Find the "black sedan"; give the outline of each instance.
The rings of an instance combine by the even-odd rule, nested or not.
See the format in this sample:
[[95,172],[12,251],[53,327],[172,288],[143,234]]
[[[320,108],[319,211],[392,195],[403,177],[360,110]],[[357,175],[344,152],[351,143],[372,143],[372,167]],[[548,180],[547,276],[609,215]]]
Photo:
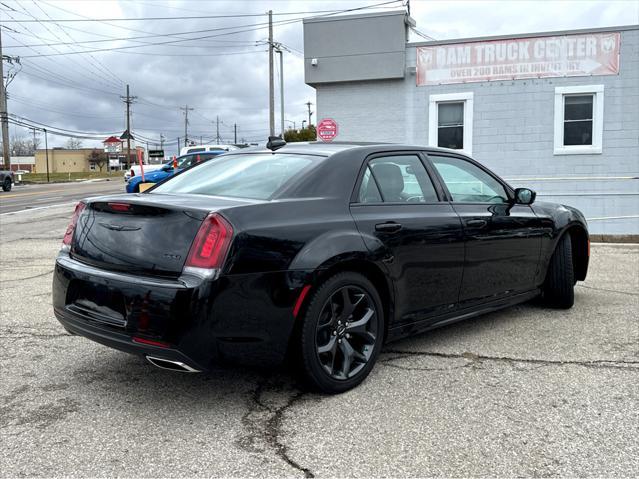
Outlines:
[[213,364],[229,361],[261,365],[277,363],[288,357],[309,386],[333,394],[356,386],[370,373],[384,343],[541,296],[550,307],[571,308],[575,282],[586,278],[589,258],[589,241],[585,218],[578,210],[563,205],[535,202],[535,192],[524,188],[514,189],[476,161],[450,150],[413,146],[310,143],[228,153],[217,160],[192,167],[141,194],[91,198],[78,204],[57,259],[53,283],[54,313],[67,330],[120,350],[141,355],[157,366],[180,371],[208,371]]

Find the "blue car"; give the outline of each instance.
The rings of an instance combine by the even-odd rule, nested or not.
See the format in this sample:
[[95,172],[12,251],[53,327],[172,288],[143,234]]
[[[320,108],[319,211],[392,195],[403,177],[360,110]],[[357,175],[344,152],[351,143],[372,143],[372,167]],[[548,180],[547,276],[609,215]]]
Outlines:
[[[200,162],[204,162],[225,152],[223,151],[209,151],[211,152],[194,153],[181,156],[177,158],[177,169],[174,169],[172,161],[165,164],[158,170],[150,171],[144,175],[145,183],[157,183],[173,175],[177,172]],[[138,193],[140,190],[140,183],[142,183],[142,176],[138,175],[130,178],[126,184],[126,193]]]

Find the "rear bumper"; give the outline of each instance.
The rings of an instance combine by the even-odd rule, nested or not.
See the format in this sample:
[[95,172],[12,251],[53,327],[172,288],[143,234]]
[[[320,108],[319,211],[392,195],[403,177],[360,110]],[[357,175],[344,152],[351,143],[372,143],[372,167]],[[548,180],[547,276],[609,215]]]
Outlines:
[[[194,369],[207,371],[215,364],[227,361],[253,365],[274,365],[284,359],[294,324],[293,309],[296,298],[304,284],[306,274],[298,272],[285,272],[222,276],[213,280],[203,280],[192,277],[169,279],[147,278],[103,270],[87,265],[62,253],[57,257],[53,280],[53,303],[55,316],[67,330],[113,348],[130,353],[181,362]],[[158,346],[136,342],[135,338],[162,344]]]
[[125,332],[120,332],[109,330],[92,323],[84,317],[74,314],[68,310],[55,308],[54,310],[56,317],[65,328],[68,331],[73,334],[82,336],[109,347],[133,354],[161,358],[170,361],[179,361],[199,371],[208,369],[178,349],[161,347],[142,344],[134,342],[131,335]]

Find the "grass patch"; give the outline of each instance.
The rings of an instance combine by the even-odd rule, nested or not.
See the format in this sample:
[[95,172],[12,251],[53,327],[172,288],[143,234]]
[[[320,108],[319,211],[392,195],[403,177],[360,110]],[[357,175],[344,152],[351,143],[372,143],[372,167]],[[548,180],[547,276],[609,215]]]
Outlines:
[[[80,180],[99,179],[110,178],[116,180],[123,180],[123,176],[124,172],[118,171],[112,172],[83,172],[61,173],[49,173],[49,182],[54,183],[79,181]],[[22,183],[24,184],[47,183],[47,173],[28,173],[22,175]]]

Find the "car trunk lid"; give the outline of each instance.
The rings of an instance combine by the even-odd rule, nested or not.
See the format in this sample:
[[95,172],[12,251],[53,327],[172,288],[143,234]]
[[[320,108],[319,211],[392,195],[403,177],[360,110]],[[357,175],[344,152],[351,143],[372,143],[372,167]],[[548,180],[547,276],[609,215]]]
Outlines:
[[169,277],[178,277],[182,271],[192,243],[204,219],[209,213],[244,203],[243,201],[218,198],[187,197],[169,195],[141,194],[97,198],[87,202],[87,206],[80,216],[75,231],[70,253],[72,257],[100,268],[131,273]]

